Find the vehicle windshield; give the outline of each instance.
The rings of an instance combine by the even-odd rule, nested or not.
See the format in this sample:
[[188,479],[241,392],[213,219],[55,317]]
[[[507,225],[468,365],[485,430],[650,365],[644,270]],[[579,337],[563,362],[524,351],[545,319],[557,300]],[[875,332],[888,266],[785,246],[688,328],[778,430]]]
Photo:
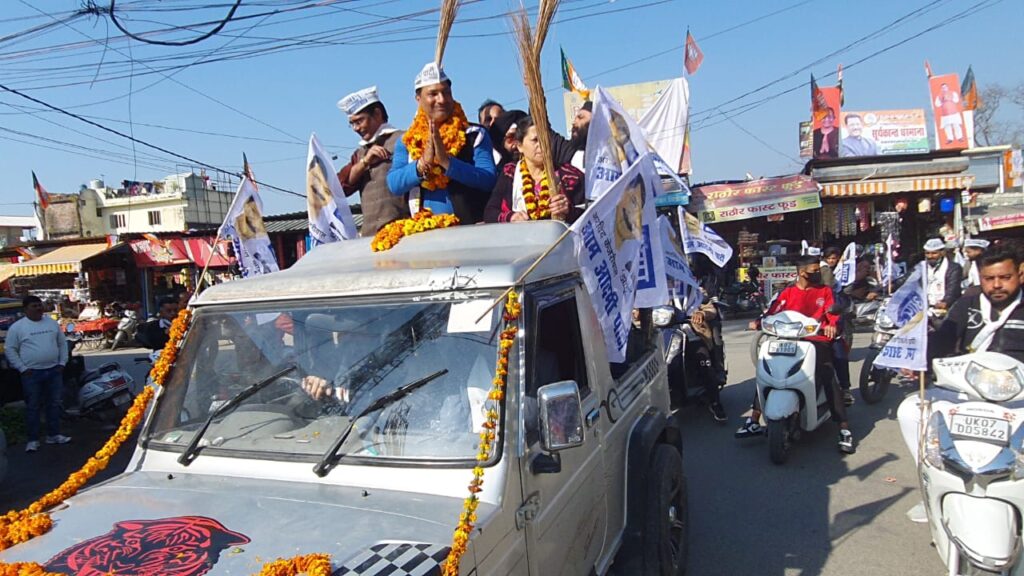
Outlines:
[[[158,405],[147,439],[157,448],[183,450],[213,411],[249,386],[283,371],[273,382],[214,420],[200,441],[204,454],[242,452],[241,456],[295,458],[315,462],[345,430],[350,420],[377,400],[399,388],[444,370],[448,371],[382,408],[359,419],[339,453],[347,464],[369,458],[462,461],[472,464],[485,420],[485,405],[494,375],[497,347],[494,310],[481,323],[475,323],[496,294],[475,293],[473,299],[456,301],[322,302],[294,305],[243,305],[198,308],[183,348]],[[328,393],[315,399],[309,392],[327,388]]]

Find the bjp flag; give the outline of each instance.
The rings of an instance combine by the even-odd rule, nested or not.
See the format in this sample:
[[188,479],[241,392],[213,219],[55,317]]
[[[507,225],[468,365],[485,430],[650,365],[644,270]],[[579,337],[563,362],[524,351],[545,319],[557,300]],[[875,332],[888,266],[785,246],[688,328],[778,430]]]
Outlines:
[[689,75],[693,75],[699,68],[703,60],[704,56],[688,29],[685,45],[684,67]]

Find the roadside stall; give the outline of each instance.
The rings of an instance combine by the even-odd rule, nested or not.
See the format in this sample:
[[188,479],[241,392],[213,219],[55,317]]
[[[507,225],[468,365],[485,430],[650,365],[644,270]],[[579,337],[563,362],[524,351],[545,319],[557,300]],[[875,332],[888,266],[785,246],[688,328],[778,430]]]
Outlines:
[[125,249],[123,245],[108,246],[105,242],[61,246],[39,257],[15,265],[14,289],[19,294],[32,293],[58,302],[64,297],[77,304],[84,305],[94,298],[93,290],[110,290],[104,284],[104,278],[111,276],[124,265],[118,254],[123,255]]

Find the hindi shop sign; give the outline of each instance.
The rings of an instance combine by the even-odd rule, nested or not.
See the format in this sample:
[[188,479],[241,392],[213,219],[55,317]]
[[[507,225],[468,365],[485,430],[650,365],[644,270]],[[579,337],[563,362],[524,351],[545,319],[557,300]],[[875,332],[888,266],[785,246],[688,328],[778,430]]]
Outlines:
[[817,182],[807,176],[797,175],[784,177],[763,179],[731,184],[717,184],[693,188],[690,207],[700,220],[707,223],[740,220],[811,209],[821,208],[819,189]]

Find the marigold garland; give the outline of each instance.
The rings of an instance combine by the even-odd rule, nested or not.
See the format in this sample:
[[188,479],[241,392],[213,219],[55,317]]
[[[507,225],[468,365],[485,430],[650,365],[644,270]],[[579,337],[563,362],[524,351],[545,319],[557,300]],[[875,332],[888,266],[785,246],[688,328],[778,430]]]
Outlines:
[[[469,122],[460,104],[455,102],[452,116],[438,128],[442,141],[449,156],[456,157],[466,144],[466,130],[469,126]],[[403,136],[402,140],[408,150],[410,159],[415,162],[422,157],[426,143],[432,136],[429,127],[429,120],[422,109],[418,109],[411,125]],[[424,177],[421,187],[430,190],[447,189],[449,180],[442,167],[435,164]]]
[[287,559],[278,559],[263,566],[257,576],[295,576],[299,574],[305,574],[309,576],[330,576],[332,570],[329,554],[315,554],[302,555]]
[[489,406],[487,410],[476,458],[477,464],[472,471],[472,479],[468,487],[470,494],[464,501],[463,510],[460,514],[457,526],[453,534],[452,544],[447,558],[442,565],[442,576],[458,576],[461,558],[467,549],[468,542],[477,521],[476,511],[479,505],[478,493],[482,491],[484,471],[483,465],[492,457],[500,421],[500,403],[504,398],[508,373],[509,355],[514,343],[518,328],[517,321],[522,310],[516,291],[511,290],[508,295],[505,304],[503,317],[505,325],[499,340],[499,350],[492,387],[488,395]]
[[410,218],[397,220],[387,224],[378,231],[371,242],[371,250],[375,252],[387,251],[396,246],[403,237],[438,228],[445,228],[459,224],[459,219],[451,214],[444,214],[434,215],[430,209],[424,208]]
[[535,220],[550,219],[551,215],[550,206],[550,185],[547,173],[545,173],[540,182],[540,190],[537,194],[534,180],[527,167],[525,159],[519,162],[519,168],[522,180],[523,190],[522,194],[527,208],[527,213],[531,220]]

